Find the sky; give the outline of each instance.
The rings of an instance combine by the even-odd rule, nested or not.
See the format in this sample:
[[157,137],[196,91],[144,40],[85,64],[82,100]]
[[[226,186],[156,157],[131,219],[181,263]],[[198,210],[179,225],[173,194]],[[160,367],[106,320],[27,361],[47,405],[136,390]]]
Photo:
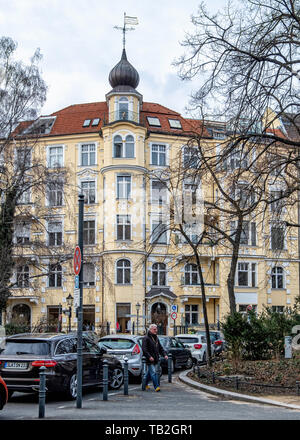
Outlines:
[[[28,63],[36,49],[40,48],[43,58],[40,64],[42,75],[48,86],[47,100],[40,114],[47,115],[73,104],[104,101],[106,93],[112,89],[108,81],[109,72],[120,60],[122,49],[122,32],[114,29],[114,25],[123,27],[124,15],[137,17],[139,22],[134,31],[126,32],[126,50],[128,60],[138,71],[141,80],[137,89],[143,96],[144,101],[158,103],[186,115],[190,96],[200,83],[201,78],[186,82],[179,79],[176,68],[171,63],[184,52],[180,44],[186,32],[192,30],[191,15],[196,14],[200,0],[84,0],[0,0],[0,36],[8,36],[18,42],[17,58]],[[224,7],[226,0],[214,0],[213,6],[211,0],[204,0],[211,11]]]

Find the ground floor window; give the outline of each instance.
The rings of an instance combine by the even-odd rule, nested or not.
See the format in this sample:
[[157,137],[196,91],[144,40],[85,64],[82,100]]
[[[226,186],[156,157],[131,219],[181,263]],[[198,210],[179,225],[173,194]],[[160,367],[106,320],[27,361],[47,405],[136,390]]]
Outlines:
[[83,330],[87,331],[90,330],[95,330],[95,306],[93,305],[84,305],[83,308]]
[[247,304],[240,304],[239,303],[238,308],[239,313],[246,314],[247,314],[249,310],[256,312],[257,310],[257,305]]
[[62,308],[59,306],[48,306],[47,309],[47,331],[52,332],[59,332],[61,329],[62,312]]
[[198,305],[194,305],[190,304],[189,305],[185,305],[185,323],[189,325],[190,324],[198,324],[199,322],[199,314]]
[[116,331],[122,333],[130,333],[131,331],[131,320],[130,316],[131,312],[131,304],[129,303],[117,303],[116,306]]

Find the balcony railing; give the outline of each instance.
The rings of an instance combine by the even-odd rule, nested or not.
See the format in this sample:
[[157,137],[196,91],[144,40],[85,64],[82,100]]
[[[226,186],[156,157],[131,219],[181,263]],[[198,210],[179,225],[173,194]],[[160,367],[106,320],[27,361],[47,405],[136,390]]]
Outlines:
[[108,114],[108,118],[107,120],[107,115],[104,119],[102,124],[107,125],[114,122],[122,121],[126,121],[133,122],[137,124],[144,125],[143,121],[141,119],[140,114],[135,112],[129,111],[119,110],[121,111],[111,112]]

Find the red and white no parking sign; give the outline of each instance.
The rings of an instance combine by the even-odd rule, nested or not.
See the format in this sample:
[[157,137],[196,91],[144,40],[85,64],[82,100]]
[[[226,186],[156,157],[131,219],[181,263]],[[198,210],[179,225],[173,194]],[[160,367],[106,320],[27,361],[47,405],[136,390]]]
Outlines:
[[81,268],[81,251],[79,246],[76,246],[74,253],[73,264],[74,271],[75,275],[79,275]]

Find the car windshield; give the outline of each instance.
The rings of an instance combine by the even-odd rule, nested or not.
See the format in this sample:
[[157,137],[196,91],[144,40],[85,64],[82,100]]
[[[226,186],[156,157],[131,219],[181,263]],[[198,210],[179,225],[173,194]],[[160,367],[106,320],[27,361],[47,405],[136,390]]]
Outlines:
[[198,338],[196,337],[176,337],[176,339],[177,339],[181,342],[185,344],[186,343],[196,343],[198,342]]
[[20,355],[24,354],[43,355],[50,355],[50,346],[47,342],[35,341],[12,341],[6,340],[6,345],[1,351],[1,355]]
[[104,347],[110,349],[130,349],[134,347],[135,343],[136,342],[129,339],[113,338],[107,338],[109,339],[104,339],[99,341],[99,344],[100,348]]
[[168,345],[168,338],[160,338],[159,336],[159,340],[162,346],[165,347]]

